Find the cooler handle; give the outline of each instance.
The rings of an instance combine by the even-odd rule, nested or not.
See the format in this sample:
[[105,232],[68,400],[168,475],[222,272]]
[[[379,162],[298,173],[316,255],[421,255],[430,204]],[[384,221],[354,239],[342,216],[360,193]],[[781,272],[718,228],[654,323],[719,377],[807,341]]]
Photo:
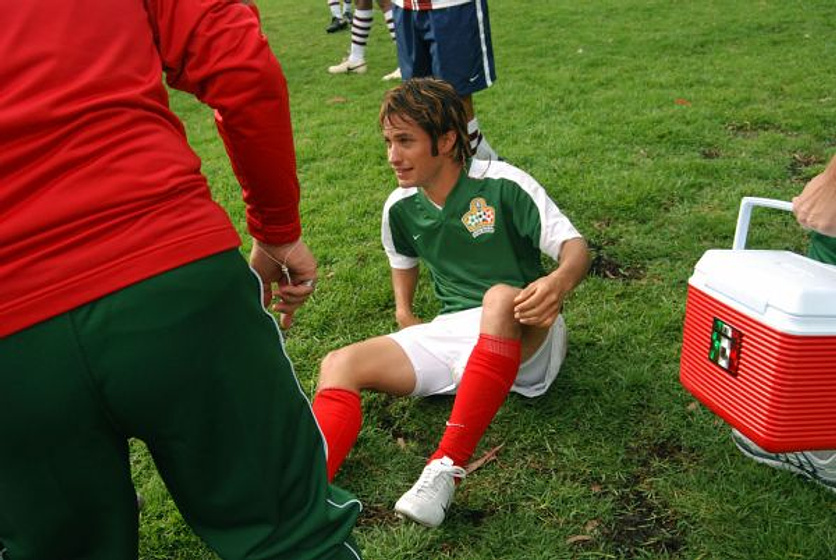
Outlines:
[[743,197],[740,208],[732,249],[735,250],[741,250],[745,249],[752,209],[755,206],[759,206],[788,211],[792,212],[792,203],[787,201],[757,197]]

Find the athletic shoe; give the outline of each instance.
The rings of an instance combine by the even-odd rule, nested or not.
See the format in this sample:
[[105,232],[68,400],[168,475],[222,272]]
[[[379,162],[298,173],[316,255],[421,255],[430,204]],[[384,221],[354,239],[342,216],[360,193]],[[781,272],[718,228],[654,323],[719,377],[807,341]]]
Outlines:
[[806,451],[786,453],[771,453],[761,448],[738,431],[733,429],[732,438],[739,450],[746,456],[757,462],[765,464],[775,468],[787,470],[810,479],[825,487],[832,492],[836,493],[836,451]]
[[401,80],[402,78],[400,68],[396,68],[394,71],[382,77],[382,81]]
[[343,13],[343,20],[348,24],[352,23],[353,18],[353,14],[352,10],[348,9]]
[[331,74],[361,74],[367,72],[367,66],[365,61],[353,62],[346,58],[340,64],[328,67],[328,72]]
[[344,18],[333,16],[331,22],[326,28],[326,33],[334,33],[341,30],[348,28],[348,21]]
[[457,479],[463,479],[466,475],[465,469],[454,465],[452,459],[445,457],[434,460],[427,464],[417,482],[395,503],[395,511],[399,516],[407,518],[427,527],[437,527],[442,523],[453,497]]

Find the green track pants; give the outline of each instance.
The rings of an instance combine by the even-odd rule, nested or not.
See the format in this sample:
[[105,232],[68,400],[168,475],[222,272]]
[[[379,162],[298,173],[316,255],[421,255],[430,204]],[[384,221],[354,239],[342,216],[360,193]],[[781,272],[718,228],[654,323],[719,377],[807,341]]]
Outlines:
[[133,436],[144,441],[186,522],[224,559],[295,560],[356,560],[360,558],[350,534],[361,505],[347,493],[326,483],[324,444],[308,403],[297,382],[275,322],[261,307],[259,281],[237,251],[227,251],[154,277],[0,340],[0,536],[8,560],[120,560],[137,558],[138,518],[126,441]]

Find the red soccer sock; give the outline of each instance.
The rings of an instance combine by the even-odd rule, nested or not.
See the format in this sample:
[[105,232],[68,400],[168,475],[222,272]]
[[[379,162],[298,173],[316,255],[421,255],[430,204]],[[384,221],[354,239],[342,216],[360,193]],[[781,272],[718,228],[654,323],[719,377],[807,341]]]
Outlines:
[[521,359],[521,344],[519,340],[481,334],[468,360],[444,434],[437,450],[429,459],[433,460],[445,456],[450,457],[456,465],[464,466],[474,452],[479,441],[504,401],[517,375]]
[[317,392],[312,404],[313,411],[327,444],[327,473],[329,482],[333,480],[336,473],[356,441],[362,424],[362,412],[360,395],[348,390],[336,388],[326,388]]

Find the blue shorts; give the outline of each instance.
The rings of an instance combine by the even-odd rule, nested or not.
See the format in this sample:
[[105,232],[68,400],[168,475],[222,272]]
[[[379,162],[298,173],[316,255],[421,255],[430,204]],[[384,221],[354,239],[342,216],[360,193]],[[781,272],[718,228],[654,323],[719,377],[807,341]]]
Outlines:
[[414,77],[432,76],[450,82],[460,96],[466,96],[490,87],[496,79],[487,4],[487,0],[477,0],[464,4],[436,10],[407,10],[392,5],[395,24],[399,66],[404,80]]

